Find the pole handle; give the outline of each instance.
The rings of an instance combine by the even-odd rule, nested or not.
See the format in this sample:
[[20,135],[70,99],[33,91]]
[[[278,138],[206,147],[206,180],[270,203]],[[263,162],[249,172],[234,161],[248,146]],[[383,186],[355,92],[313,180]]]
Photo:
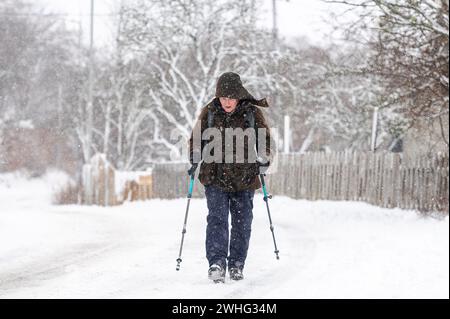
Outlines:
[[197,168],[198,164],[192,164],[192,165],[187,172],[189,176],[190,174],[191,178],[195,175],[195,172]]

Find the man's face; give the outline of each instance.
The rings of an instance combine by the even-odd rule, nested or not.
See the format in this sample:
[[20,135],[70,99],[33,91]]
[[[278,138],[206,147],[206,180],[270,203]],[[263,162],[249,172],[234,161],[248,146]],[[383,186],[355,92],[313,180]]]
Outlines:
[[229,113],[233,112],[236,108],[237,104],[238,104],[239,100],[225,97],[221,97],[219,98],[221,105],[225,112]]

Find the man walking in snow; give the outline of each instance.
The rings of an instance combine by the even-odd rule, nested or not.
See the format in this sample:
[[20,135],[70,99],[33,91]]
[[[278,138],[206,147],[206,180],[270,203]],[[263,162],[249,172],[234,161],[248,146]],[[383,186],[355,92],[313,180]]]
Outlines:
[[[215,98],[202,109],[189,142],[190,160],[193,167],[201,161],[199,180],[205,187],[205,192],[208,210],[206,236],[206,255],[209,265],[208,278],[216,282],[224,282],[227,266],[231,280],[243,280],[243,271],[248,250],[251,231],[253,200],[255,190],[261,187],[259,174],[268,167],[271,157],[271,141],[269,129],[262,112],[258,107],[268,107],[266,99],[257,100],[243,87],[239,74],[228,72],[221,75],[217,82]],[[229,232],[228,217],[231,212],[231,233]]]

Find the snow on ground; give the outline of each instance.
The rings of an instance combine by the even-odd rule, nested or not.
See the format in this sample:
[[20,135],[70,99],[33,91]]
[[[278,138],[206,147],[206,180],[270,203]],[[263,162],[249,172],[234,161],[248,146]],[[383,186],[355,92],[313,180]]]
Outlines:
[[207,211],[205,201],[198,199],[192,200],[180,272],[175,270],[186,203],[186,199],[139,202],[112,208],[77,206],[51,206],[51,186],[66,179],[64,175],[53,172],[40,179],[26,179],[20,174],[0,174],[0,298],[449,298],[449,219],[423,218],[412,211],[378,208],[364,203],[321,201],[313,202],[276,196],[270,203],[281,260],[276,261],[264,202],[260,194],[255,195],[254,222],[244,281],[213,284],[207,278],[207,265],[204,246]]

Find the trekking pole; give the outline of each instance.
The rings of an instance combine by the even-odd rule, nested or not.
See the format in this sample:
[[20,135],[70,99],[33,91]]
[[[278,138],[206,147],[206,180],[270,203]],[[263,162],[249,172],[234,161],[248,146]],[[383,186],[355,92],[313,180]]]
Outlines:
[[265,174],[261,173],[259,176],[261,181],[264,197],[265,198],[263,198],[266,203],[267,210],[270,224],[270,227],[272,234],[275,250],[274,252],[276,255],[277,260],[279,260],[279,251],[277,247],[276,241],[274,233],[274,228],[272,222],[270,211],[268,203],[268,199],[272,199],[272,195],[268,195],[266,188],[265,180],[264,178]]
[[190,203],[190,198],[191,200],[193,190],[194,182],[195,171],[197,167],[198,164],[194,164],[188,171],[189,177],[190,175],[190,180],[187,198],[188,198],[188,200],[185,215],[181,241],[179,253],[179,255],[177,259],[177,263],[176,270],[179,271],[180,269],[180,264],[182,261],[181,257],[182,253],[183,246],[185,233],[186,233],[186,228]]

